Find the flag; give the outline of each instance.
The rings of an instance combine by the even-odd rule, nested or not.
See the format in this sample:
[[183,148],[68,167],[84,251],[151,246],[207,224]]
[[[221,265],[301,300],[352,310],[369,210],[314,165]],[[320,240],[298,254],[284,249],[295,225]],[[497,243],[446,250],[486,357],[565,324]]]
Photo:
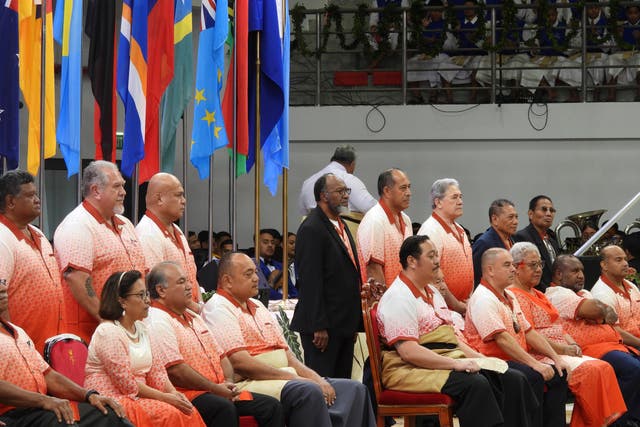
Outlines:
[[95,158],[110,161],[115,161],[116,153],[116,124],[117,110],[116,93],[114,89],[115,83],[115,32],[116,10],[115,1],[93,0],[88,0],[87,7],[87,18],[85,26],[85,32],[90,39],[88,66],[88,72],[91,82],[92,92],[95,98],[94,119],[94,139],[96,146],[96,153]]
[[[233,43],[233,51],[227,77],[227,81],[222,106],[226,129],[230,141],[229,148],[233,149],[232,144],[234,128],[234,116],[240,120],[235,120],[237,129],[236,176],[247,173],[246,165],[249,149],[248,110],[248,0],[236,0],[236,15],[233,20],[236,28],[236,39]],[[233,96],[233,86],[237,83],[236,111],[234,113]],[[237,61],[233,60],[237,55]]]
[[45,0],[44,6],[46,23],[45,46],[45,77],[44,124],[41,124],[41,75],[42,66],[41,59],[42,33],[42,12],[43,6],[41,1],[35,0],[38,6],[35,10],[29,6],[20,4],[19,9],[19,42],[20,86],[29,112],[28,131],[27,170],[33,175],[37,175],[40,165],[41,125],[43,125],[45,133],[44,144],[44,158],[49,158],[54,156],[56,152],[55,113],[54,63],[53,48],[52,15],[52,0]]
[[209,177],[209,165],[210,157],[215,150],[226,146],[228,142],[220,102],[220,95],[224,65],[224,45],[228,31],[228,19],[227,0],[202,0],[201,15],[201,32],[199,37],[198,58],[196,74],[194,116],[190,160],[199,173],[201,180]]
[[[265,141],[270,135],[282,115],[284,104],[282,49],[281,29],[279,26],[277,4],[278,0],[252,0],[249,4],[249,67],[248,90],[249,100],[248,104],[249,142],[249,149],[247,161],[247,170],[250,170],[255,162],[255,128],[259,125],[260,133],[260,146],[262,147]],[[256,41],[258,33],[260,34],[260,124],[255,124],[256,94],[256,73],[254,65],[256,60]]]
[[[262,150],[264,162],[264,183],[269,189],[274,197],[277,191],[278,179],[282,172],[282,167],[289,168],[289,117],[288,113],[289,97],[289,80],[290,38],[290,20],[288,10],[288,0],[285,0],[285,8],[278,7],[278,12],[279,22],[284,21],[284,29],[280,35],[282,40],[283,100],[283,107],[280,119],[271,133],[265,142]],[[281,30],[283,27],[280,23],[278,27]],[[278,2],[278,6],[282,6],[282,2]]]
[[67,167],[69,177],[79,172],[80,149],[81,111],[82,60],[82,0],[58,0],[54,18],[54,38],[62,47],[60,88],[60,105],[57,132],[57,140]]
[[159,129],[160,125],[159,116],[160,103],[165,90],[173,78],[174,70],[174,39],[173,35],[174,17],[174,7],[173,0],[149,0],[148,27],[148,68],[153,71],[148,73],[147,80],[146,115],[146,128],[144,142],[144,157],[140,163],[138,184],[148,181],[155,173],[159,172]]
[[144,150],[147,86],[147,34],[148,0],[124,0],[123,5],[117,69],[117,87],[118,93],[124,104],[125,111],[124,118],[124,133],[121,169],[124,175],[130,177],[134,171],[136,165],[144,156]]
[[160,148],[161,169],[166,172],[173,172],[175,161],[175,147],[177,126],[186,108],[193,96],[194,85],[193,72],[194,57],[193,52],[192,17],[192,5],[190,0],[175,0],[173,37],[174,49],[174,77],[163,98],[161,108],[162,114]]
[[0,66],[3,70],[0,80],[0,156],[6,158],[8,169],[17,169],[19,158],[19,93],[18,32],[18,0],[8,0],[0,8],[0,36],[3,41],[0,45]]

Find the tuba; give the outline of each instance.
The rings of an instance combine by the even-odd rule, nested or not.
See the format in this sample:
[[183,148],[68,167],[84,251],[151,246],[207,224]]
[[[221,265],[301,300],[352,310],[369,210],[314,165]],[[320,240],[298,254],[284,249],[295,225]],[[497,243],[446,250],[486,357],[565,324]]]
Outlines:
[[[558,224],[554,230],[559,243],[561,243],[563,250],[567,252],[573,252],[580,247],[581,241],[582,230],[587,223],[592,223],[598,226],[601,216],[608,210],[594,210],[575,214],[569,216]],[[574,237],[568,237],[562,242],[559,231],[567,227],[571,228],[574,234]],[[640,228],[640,223],[637,224]]]
[[626,227],[624,231],[625,234],[630,234],[631,231],[635,229],[640,229],[640,218],[636,218],[633,222]]

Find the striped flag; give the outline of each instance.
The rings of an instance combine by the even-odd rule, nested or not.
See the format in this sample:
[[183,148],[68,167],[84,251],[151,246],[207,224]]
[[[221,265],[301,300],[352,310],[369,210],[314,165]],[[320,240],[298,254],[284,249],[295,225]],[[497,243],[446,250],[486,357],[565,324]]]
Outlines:
[[62,47],[60,106],[57,130],[57,139],[66,164],[69,177],[79,172],[80,151],[81,101],[82,71],[81,67],[82,55],[82,23],[83,7],[82,0],[58,0],[54,18],[54,38]]
[[227,0],[207,0],[202,0],[201,13],[201,32],[199,37],[198,58],[196,76],[193,127],[190,160],[199,173],[201,179],[207,179],[210,173],[209,160],[214,151],[227,145],[228,141],[225,129],[222,113],[220,95],[224,65],[224,46],[228,31],[228,19]]
[[144,156],[147,84],[147,38],[148,0],[124,0],[123,5],[118,57],[117,74],[117,91],[124,104],[125,110],[122,161],[121,169],[124,175],[130,177],[135,170],[135,166]]
[[0,156],[6,158],[8,169],[17,169],[19,158],[19,74],[18,51],[18,0],[5,0],[4,4],[0,6],[0,36],[4,42],[0,44],[0,63],[3,71],[0,80]]

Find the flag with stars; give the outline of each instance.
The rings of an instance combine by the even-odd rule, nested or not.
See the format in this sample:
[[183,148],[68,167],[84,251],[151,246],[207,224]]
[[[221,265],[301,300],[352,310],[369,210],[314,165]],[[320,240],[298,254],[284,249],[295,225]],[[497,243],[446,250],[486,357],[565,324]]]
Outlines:
[[0,156],[7,158],[7,165],[9,169],[14,169],[18,166],[19,154],[19,76],[18,53],[18,0],[8,0],[4,5],[0,5],[0,33],[3,37],[3,43],[0,43],[0,62],[2,69],[0,81]]
[[210,173],[209,160],[214,151],[227,145],[228,141],[223,119],[220,98],[224,65],[224,46],[228,31],[228,19],[227,0],[202,0],[201,11],[201,31],[199,39],[196,75],[193,126],[190,158],[191,162],[197,170],[201,179],[207,179]]

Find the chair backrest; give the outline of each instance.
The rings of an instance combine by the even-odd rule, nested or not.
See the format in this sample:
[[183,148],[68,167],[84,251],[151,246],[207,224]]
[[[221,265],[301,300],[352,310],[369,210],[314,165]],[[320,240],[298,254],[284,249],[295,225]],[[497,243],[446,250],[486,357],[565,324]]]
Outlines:
[[361,305],[367,344],[376,398],[378,400],[383,390],[381,376],[381,347],[379,329],[377,318],[377,304],[386,289],[385,285],[375,282],[371,279],[363,285],[361,293]]
[[87,344],[78,336],[71,334],[61,334],[50,338],[45,342],[44,357],[47,362],[54,370],[65,376],[81,386],[84,384],[85,372],[85,367],[88,354]]

